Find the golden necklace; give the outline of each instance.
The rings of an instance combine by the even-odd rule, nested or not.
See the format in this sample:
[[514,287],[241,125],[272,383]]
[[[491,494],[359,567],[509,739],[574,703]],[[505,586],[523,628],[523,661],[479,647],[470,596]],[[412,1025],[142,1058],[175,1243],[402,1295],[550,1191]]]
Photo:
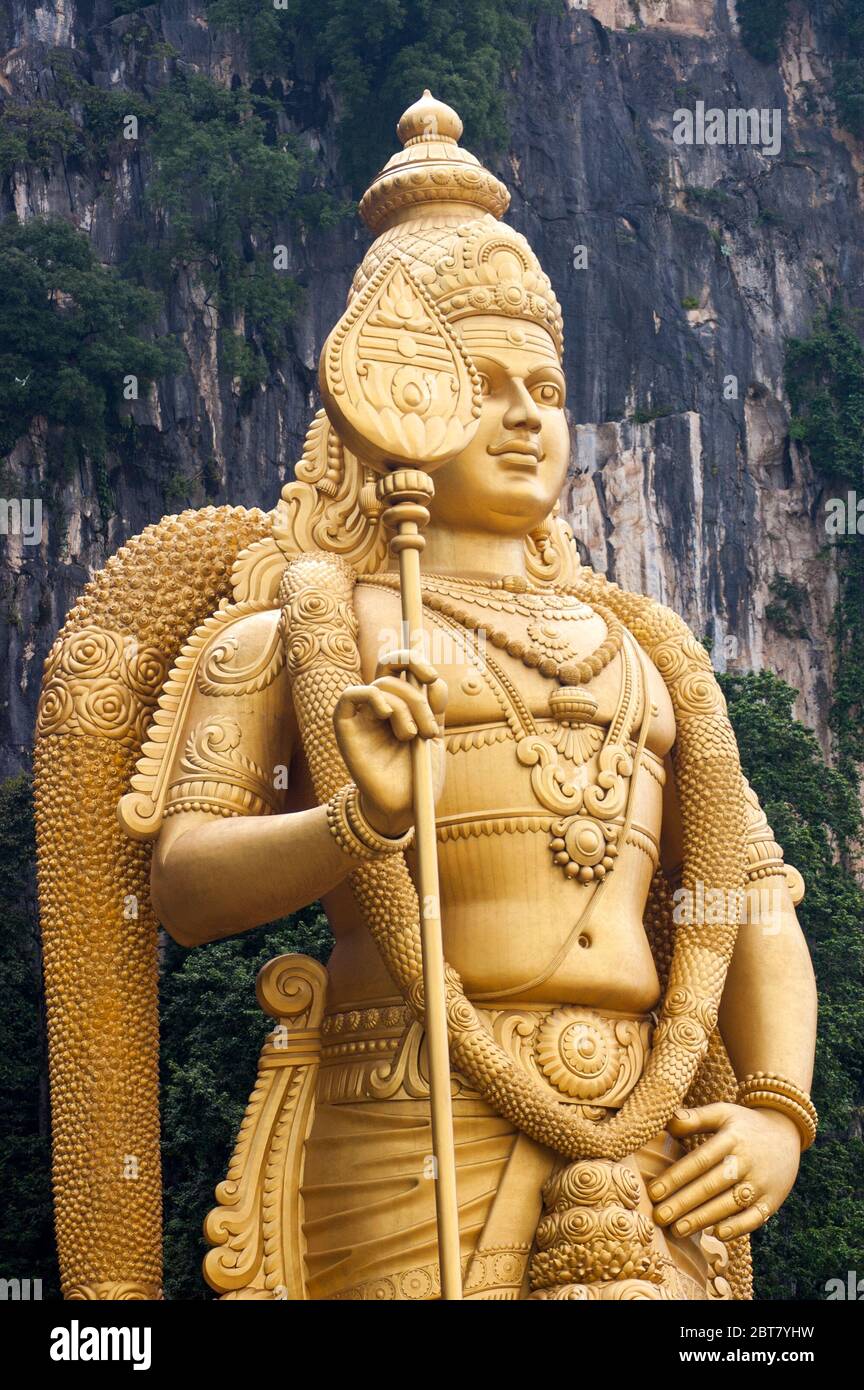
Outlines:
[[[487,627],[484,618],[476,616],[458,600],[478,602],[474,595],[494,589],[507,590],[508,579],[490,585],[477,581],[456,581],[471,590],[471,594],[458,593],[455,599],[443,592],[445,582],[434,576],[429,580],[424,576],[422,583],[423,605],[438,612],[470,631],[482,631],[493,646],[504,651],[530,669],[535,669],[546,678],[554,678],[563,686],[579,686],[589,683],[611,662],[621,649],[623,638],[623,626],[610,610],[598,604],[588,610],[604,618],[607,628],[607,635],[594,651],[580,660],[557,660],[548,637],[541,634],[539,644],[511,635],[501,628]],[[398,589],[399,577],[390,573],[363,577],[361,582],[392,590]],[[549,609],[542,606],[545,594],[535,591],[540,606],[529,609],[528,616],[549,618]],[[523,594],[528,591],[527,581],[518,581],[526,585]]]
[[469,601],[479,607],[517,614],[534,619],[573,621],[590,619],[595,614],[590,606],[574,596],[557,594],[530,586],[521,576],[507,576],[495,581],[485,581],[432,574],[423,574],[422,579],[424,589],[456,600]]

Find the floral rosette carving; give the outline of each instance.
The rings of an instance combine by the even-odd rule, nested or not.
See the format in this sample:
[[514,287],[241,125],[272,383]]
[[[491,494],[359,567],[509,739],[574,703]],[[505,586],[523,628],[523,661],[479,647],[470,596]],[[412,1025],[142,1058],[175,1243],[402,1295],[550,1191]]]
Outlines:
[[575,1244],[584,1244],[600,1235],[600,1225],[598,1213],[590,1209],[576,1208],[559,1213],[554,1213],[542,1218],[538,1224],[536,1235],[537,1249],[544,1250],[563,1240]]
[[593,1013],[567,1008],[553,1012],[541,1025],[535,1046],[536,1056],[541,1069],[555,1087],[564,1093],[579,1099],[592,1100],[608,1092],[617,1080],[621,1066],[620,1050],[610,1025]]
[[690,635],[666,640],[652,648],[652,660],[669,688],[676,712],[681,717],[706,715],[725,708],[725,703],[712,672],[710,656],[702,645]]
[[668,684],[679,678],[688,668],[689,664],[680,639],[674,638],[655,645],[651,651],[651,658],[664,681]]
[[569,1165],[548,1179],[543,1190],[544,1203],[549,1210],[563,1210],[573,1205],[596,1205],[612,1197],[614,1190],[612,1182],[612,1171],[609,1165],[592,1161]]
[[698,1004],[698,998],[693,992],[684,988],[680,987],[667,991],[665,1002],[665,1011],[669,1016],[676,1017],[694,1012]]
[[686,674],[671,687],[671,694],[676,714],[680,717],[710,714],[721,708],[721,696],[716,681],[710,672],[697,671]]
[[655,1048],[662,1041],[667,1040],[688,1052],[701,1055],[707,1049],[709,1037],[716,1027],[718,1012],[715,1003],[698,996],[689,990],[680,987],[669,992],[664,1004],[664,1014],[654,1031],[652,1043]]
[[106,675],[97,679],[80,692],[75,711],[80,729],[86,734],[120,739],[131,730],[137,710],[137,702],[132,692],[117,678]]
[[468,1001],[461,992],[454,989],[451,984],[446,990],[446,1010],[448,1021],[455,1030],[465,1030],[471,1028],[475,1017],[474,1012]]
[[104,674],[119,675],[124,652],[123,640],[117,633],[90,626],[72,634],[63,645],[60,657],[60,670],[70,678],[94,679]]
[[320,653],[321,645],[319,637],[313,631],[305,630],[292,632],[286,643],[286,656],[289,672],[293,677],[301,673],[309,667]]
[[59,732],[71,717],[73,710],[73,702],[71,692],[63,682],[54,680],[43,686],[39,704],[38,719],[38,732],[44,735]]
[[128,1281],[105,1281],[91,1284],[73,1284],[64,1295],[65,1301],[152,1301],[161,1299],[161,1290],[153,1285]]
[[135,644],[131,644],[127,647],[125,659],[125,669],[128,685],[133,694],[141,700],[152,703],[155,695],[160,692],[166,676],[166,662],[161,653],[154,647],[139,647]]
[[334,664],[348,670],[352,670],[356,659],[356,639],[347,633],[337,631],[325,633],[322,639],[322,651]]
[[707,1049],[708,1041],[704,1028],[693,1018],[687,1017],[679,1018],[663,1018],[655,1030],[653,1040],[655,1048],[665,1042],[669,1042],[685,1051],[695,1054],[701,1054]]
[[538,1224],[536,1237],[537,1251],[530,1265],[530,1282],[534,1292],[562,1286],[593,1284],[639,1277],[654,1286],[662,1281],[661,1259],[653,1244],[653,1226],[647,1216],[636,1210],[641,1195],[638,1177],[627,1165],[585,1161],[565,1166],[549,1178],[543,1188],[545,1214]]
[[90,625],[56,641],[47,659],[37,717],[37,734],[41,736],[64,733],[117,740],[134,747],[140,746],[167,673],[167,661],[157,647],[140,645],[130,636]]
[[310,587],[289,598],[283,609],[281,621],[287,634],[285,649],[289,672],[293,677],[301,674],[322,658],[345,670],[354,670],[357,656],[357,620],[352,608],[322,588]]

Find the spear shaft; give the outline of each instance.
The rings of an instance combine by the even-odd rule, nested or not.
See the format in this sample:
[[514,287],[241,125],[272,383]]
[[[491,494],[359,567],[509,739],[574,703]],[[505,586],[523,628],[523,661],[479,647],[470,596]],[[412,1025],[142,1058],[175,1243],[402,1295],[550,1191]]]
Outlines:
[[[462,1299],[460,1246],[445,985],[431,742],[418,736],[411,743],[413,799],[424,992],[425,1027],[429,1062],[430,1100],[439,1262],[442,1299],[452,1301]],[[435,493],[431,476],[418,469],[402,469],[383,475],[378,482],[378,497],[385,504],[384,523],[392,533],[390,549],[398,557],[403,640],[409,650],[422,650],[423,635],[420,554],[426,543],[421,531],[429,521],[428,502]]]

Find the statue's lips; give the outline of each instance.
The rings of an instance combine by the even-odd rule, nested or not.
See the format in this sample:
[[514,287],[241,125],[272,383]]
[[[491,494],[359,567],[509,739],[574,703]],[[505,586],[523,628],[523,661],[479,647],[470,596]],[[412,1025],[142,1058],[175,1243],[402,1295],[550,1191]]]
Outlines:
[[510,471],[519,471],[536,472],[539,464],[543,457],[543,452],[536,443],[512,440],[502,444],[488,447],[486,451]]

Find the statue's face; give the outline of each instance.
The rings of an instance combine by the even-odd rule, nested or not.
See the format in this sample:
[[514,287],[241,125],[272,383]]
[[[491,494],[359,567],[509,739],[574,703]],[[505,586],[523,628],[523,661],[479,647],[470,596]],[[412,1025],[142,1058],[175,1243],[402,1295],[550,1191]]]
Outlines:
[[490,532],[509,536],[526,535],[549,514],[563,487],[569,459],[569,435],[564,411],[565,383],[553,341],[545,329],[531,321],[496,315],[477,315],[459,323],[463,341],[481,377],[484,395],[480,424],[468,448],[435,473],[435,497],[430,508],[435,523],[455,529]]

